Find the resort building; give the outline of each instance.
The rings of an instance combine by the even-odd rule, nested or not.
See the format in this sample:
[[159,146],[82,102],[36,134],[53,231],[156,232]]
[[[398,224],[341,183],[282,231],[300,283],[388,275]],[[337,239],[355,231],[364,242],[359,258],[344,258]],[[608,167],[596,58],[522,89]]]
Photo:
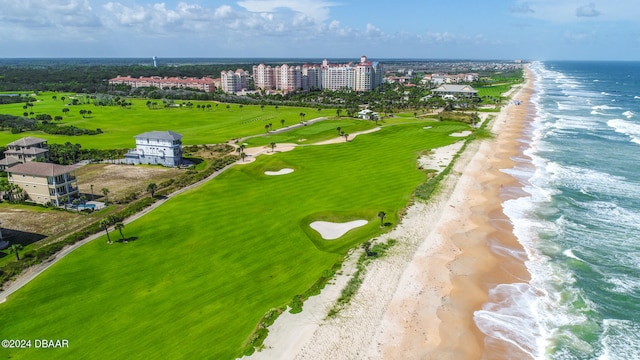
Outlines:
[[26,137],[7,144],[7,149],[4,153],[5,159],[0,160],[0,170],[3,170],[13,165],[20,163],[24,163],[32,161],[36,161],[45,162],[49,161],[49,153],[47,140],[33,137]]
[[182,162],[182,146],[181,135],[172,131],[151,131],[135,136],[136,142],[136,148],[129,151],[125,156],[125,162],[129,164],[148,164],[161,165],[171,167],[178,167]]
[[458,98],[474,98],[478,96],[478,91],[474,89],[468,85],[452,85],[444,84],[433,90],[432,91],[433,94],[443,97],[448,96],[452,96]]
[[359,63],[337,64],[331,64],[325,58],[321,65],[315,64],[307,64],[300,66],[290,66],[286,64],[273,67],[262,64],[253,66],[253,81],[256,89],[288,91],[318,89],[338,90],[347,89],[358,91],[371,91],[383,83],[384,68],[381,63],[368,61],[366,56],[362,56]]
[[224,92],[229,93],[235,93],[244,90],[248,88],[249,80],[250,76],[249,72],[238,68],[235,72],[230,70],[221,72],[221,87]]
[[78,196],[78,186],[74,166],[65,166],[51,163],[33,162],[28,162],[13,166],[7,169],[8,177],[9,182],[17,185],[27,193],[28,200],[40,204],[45,204],[50,203],[56,206],[60,206],[64,203],[63,198],[69,200]]
[[253,66],[253,75],[254,85],[256,89],[260,89],[269,90],[276,89],[276,80],[275,69],[270,66],[264,64],[261,64]]
[[128,76],[127,77],[119,76],[109,80],[109,84],[123,84],[131,86],[132,88],[147,87],[155,87],[160,89],[189,88],[200,90],[207,92],[215,92],[215,79],[208,77],[199,78],[173,77],[143,77],[135,78]]

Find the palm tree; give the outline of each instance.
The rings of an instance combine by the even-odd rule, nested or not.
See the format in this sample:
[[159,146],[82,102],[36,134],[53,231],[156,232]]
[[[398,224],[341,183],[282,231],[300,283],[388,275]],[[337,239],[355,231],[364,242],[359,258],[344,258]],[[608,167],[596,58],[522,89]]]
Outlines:
[[285,121],[285,119],[281,119],[280,122],[282,127],[284,127]]
[[337,109],[336,112],[337,115],[340,119],[341,117],[342,109]]
[[278,111],[279,106],[277,105],[275,105],[275,110]]
[[268,133],[269,131],[269,124],[265,124],[265,126],[264,127],[266,132]]
[[345,138],[345,142],[349,142],[348,141],[349,134],[345,133],[346,132],[341,132],[341,136],[342,136]]
[[157,185],[154,183],[149,183],[146,189],[146,191],[150,193],[152,198],[154,197],[155,192],[157,189]]
[[275,142],[271,142],[269,146],[271,147],[271,152],[274,152],[274,148],[276,147],[276,143]]
[[240,103],[239,107],[242,112],[243,109],[243,105],[241,104]]
[[245,154],[247,153],[241,152],[240,155],[243,162],[244,162],[245,159],[247,155]]
[[114,227],[118,230],[121,236],[123,242],[126,242],[126,240],[124,236],[123,235],[122,229],[123,229],[125,225],[121,222],[117,222]]
[[103,189],[101,190],[105,198],[105,204],[109,203],[108,202],[108,194],[110,193],[109,189],[105,188],[101,188]]
[[101,220],[99,224],[105,231],[108,238],[108,243],[111,244],[112,242],[109,235],[108,228],[111,224],[111,219],[107,218],[105,218]]
[[339,135],[342,135],[341,129],[342,131],[341,127],[337,127],[336,129]]
[[92,202],[93,201],[95,201],[94,192],[94,186],[92,183],[90,186],[91,192],[92,197],[91,195]]
[[362,244],[362,246],[363,248],[367,257],[373,256],[370,250],[371,244],[369,241],[367,241]]
[[64,209],[67,210],[68,201],[68,197],[67,196],[63,196],[60,200],[64,205]]
[[69,108],[63,108],[62,111],[64,114],[68,113],[70,111]]
[[227,103],[226,108],[229,112],[230,110],[230,105],[228,104]]
[[11,245],[9,248],[9,253],[12,253],[16,255],[16,260],[18,261],[20,260],[19,253],[23,248],[24,247],[20,244],[16,244],[18,243]]
[[78,205],[80,204],[80,200],[76,198],[76,199],[73,200],[72,203],[76,208],[76,212],[79,212],[79,207]]
[[381,211],[376,215],[380,218],[381,222],[381,227],[385,226],[384,225],[384,220],[386,217],[386,213],[383,211]]

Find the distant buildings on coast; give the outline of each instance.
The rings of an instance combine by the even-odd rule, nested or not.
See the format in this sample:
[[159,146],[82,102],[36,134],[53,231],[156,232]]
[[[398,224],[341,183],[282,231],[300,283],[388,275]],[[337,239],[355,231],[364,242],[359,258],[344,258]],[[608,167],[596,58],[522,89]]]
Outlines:
[[288,92],[299,90],[322,89],[336,90],[341,89],[349,89],[357,91],[369,91],[375,89],[383,82],[384,74],[384,65],[376,61],[369,61],[366,56],[362,56],[359,63],[332,64],[326,59],[320,64],[309,64],[294,66],[286,64],[279,66],[273,66],[262,64],[253,66],[251,75],[248,70],[240,69],[233,71],[223,71],[219,80],[208,77],[200,78],[154,77],[143,77],[119,76],[109,80],[109,84],[121,84],[128,85],[133,88],[144,87],[156,87],[160,89],[185,88],[191,88],[213,93],[219,86],[223,92],[233,93],[248,89],[269,90],[277,90]]
[[[228,93],[241,93],[245,91],[285,92],[316,90],[336,90],[349,89],[355,91],[372,91],[384,82],[395,83],[412,83],[416,72],[419,71],[425,74],[419,82],[433,85],[470,83],[479,80],[479,72],[467,70],[485,71],[489,69],[499,71],[522,67],[521,61],[511,62],[450,63],[412,63],[404,64],[407,68],[400,68],[393,64],[388,68],[392,74],[385,77],[386,66],[377,61],[370,61],[366,56],[362,56],[359,62],[353,62],[334,64],[325,59],[319,64],[290,65],[286,64],[273,66],[262,64],[252,66],[251,71],[244,69],[222,71],[220,78],[205,77],[201,78],[173,77],[142,77],[120,76],[109,80],[109,84],[124,84],[133,88],[146,87],[155,87],[161,89],[169,89],[190,88],[208,92],[219,90]],[[430,64],[431,69],[439,72],[428,72],[424,65]],[[448,65],[450,71],[445,70]],[[466,67],[467,71],[461,70]]]
[[270,66],[263,64],[252,66],[252,75],[247,71],[240,69],[233,71],[223,71],[221,75],[221,87],[224,92],[233,93],[246,89],[251,78],[255,89],[268,90],[280,90],[286,92],[299,90],[324,89],[332,90],[349,89],[356,91],[370,91],[382,84],[384,76],[384,65],[376,61],[369,61],[366,56],[362,56],[359,63],[332,64],[326,59],[320,64],[308,64],[293,66],[286,64],[279,66]]

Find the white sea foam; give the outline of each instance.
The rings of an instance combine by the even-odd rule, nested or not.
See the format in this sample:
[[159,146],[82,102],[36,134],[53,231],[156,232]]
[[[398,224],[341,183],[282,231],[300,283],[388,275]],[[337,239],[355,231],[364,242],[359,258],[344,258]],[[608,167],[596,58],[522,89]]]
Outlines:
[[635,116],[635,113],[631,111],[626,111],[621,114],[627,117],[627,119],[630,119]]
[[629,320],[609,319],[604,319],[602,323],[603,331],[600,338],[600,343],[602,346],[602,352],[597,360],[636,359],[640,353],[640,324]]
[[621,133],[627,135],[631,138],[631,141],[635,143],[640,144],[640,124],[638,124],[620,119],[612,119],[607,122],[608,126],[613,128],[616,132]]
[[563,254],[568,257],[571,258],[581,261],[584,261],[578,257],[573,253],[572,249],[568,249],[564,251],[563,250]]
[[539,341],[541,337],[533,308],[537,298],[529,284],[521,283],[514,284],[501,284],[490,290],[489,297],[491,301],[483,305],[483,309],[474,312],[474,320],[479,329],[488,337],[484,343],[490,343],[493,339],[510,344],[534,358],[541,358],[541,353]]

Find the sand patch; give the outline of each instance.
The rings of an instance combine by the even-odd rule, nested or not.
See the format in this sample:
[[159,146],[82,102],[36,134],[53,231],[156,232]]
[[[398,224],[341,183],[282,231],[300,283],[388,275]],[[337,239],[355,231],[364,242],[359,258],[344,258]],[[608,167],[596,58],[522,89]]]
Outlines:
[[418,164],[421,169],[428,169],[435,170],[439,172],[443,170],[452,160],[456,153],[458,153],[464,144],[463,140],[458,142],[431,150],[429,154],[422,156],[418,158]]
[[469,131],[464,131],[462,132],[458,132],[450,134],[450,136],[455,137],[465,137],[471,134],[473,132]]
[[289,174],[293,172],[294,172],[294,170],[290,168],[283,168],[283,169],[276,171],[265,171],[264,174],[266,175],[273,176]]
[[328,240],[334,240],[339,238],[352,229],[366,225],[369,222],[365,220],[357,220],[343,223],[338,223],[322,221],[316,221],[311,223],[310,227],[319,232],[323,239]]

